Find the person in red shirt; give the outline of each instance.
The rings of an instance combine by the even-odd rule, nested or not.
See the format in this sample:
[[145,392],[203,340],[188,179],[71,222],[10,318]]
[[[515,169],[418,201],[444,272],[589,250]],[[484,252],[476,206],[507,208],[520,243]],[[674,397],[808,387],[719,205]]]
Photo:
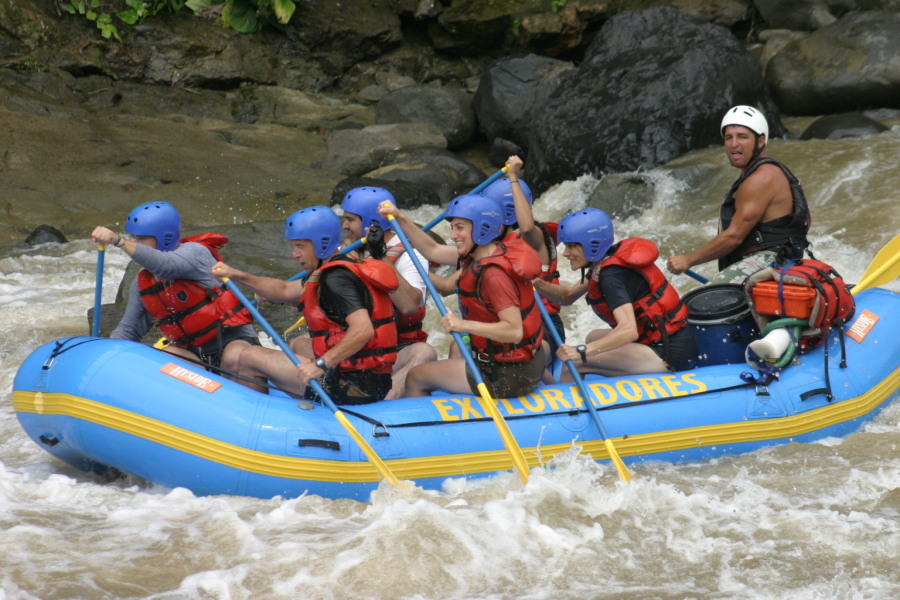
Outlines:
[[[528,393],[540,380],[546,363],[541,316],[535,300],[531,281],[541,273],[541,258],[528,244],[517,238],[500,241],[498,237],[503,227],[503,208],[497,201],[480,195],[463,195],[452,200],[445,215],[451,226],[451,245],[440,245],[393,205],[381,205],[382,215],[392,214],[413,245],[430,261],[441,264],[459,264],[460,272],[457,287],[461,315],[447,313],[441,321],[444,331],[469,334],[475,361],[490,392],[496,397],[512,397]],[[455,393],[475,393],[476,381],[463,358],[450,358],[416,366],[408,374],[406,386],[408,396],[423,396],[437,390]]]

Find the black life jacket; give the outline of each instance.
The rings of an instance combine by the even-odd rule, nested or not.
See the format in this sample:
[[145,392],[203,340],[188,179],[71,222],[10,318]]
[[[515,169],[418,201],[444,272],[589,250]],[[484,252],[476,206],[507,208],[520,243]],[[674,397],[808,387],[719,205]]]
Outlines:
[[778,262],[803,258],[803,251],[810,245],[807,236],[811,223],[809,207],[800,183],[787,167],[772,158],[764,157],[758,159],[736,180],[727,194],[720,210],[720,231],[727,230],[736,212],[734,196],[741,184],[761,166],[765,164],[772,164],[780,168],[789,182],[793,203],[792,213],[764,223],[757,223],[740,245],[729,254],[719,259],[718,266],[720,271],[737,262],[746,255],[763,250],[778,250]]

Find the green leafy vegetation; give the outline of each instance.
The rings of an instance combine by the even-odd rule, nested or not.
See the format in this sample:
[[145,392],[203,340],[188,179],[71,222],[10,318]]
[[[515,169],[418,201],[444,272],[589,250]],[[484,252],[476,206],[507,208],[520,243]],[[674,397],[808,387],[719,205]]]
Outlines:
[[103,38],[121,40],[119,27],[123,25],[132,26],[163,12],[177,13],[186,7],[195,15],[200,15],[208,11],[214,12],[217,7],[221,6],[220,24],[243,33],[252,33],[258,31],[265,23],[277,26],[287,24],[294,14],[298,0],[227,0],[223,2],[216,0],[67,0],[60,5],[72,15],[79,15],[94,23]]

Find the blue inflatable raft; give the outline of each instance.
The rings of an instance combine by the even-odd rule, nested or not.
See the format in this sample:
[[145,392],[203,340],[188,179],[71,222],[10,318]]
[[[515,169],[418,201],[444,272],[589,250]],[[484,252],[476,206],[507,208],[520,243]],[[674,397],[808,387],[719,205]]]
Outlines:
[[[366,501],[379,482],[379,474],[327,407],[281,396],[261,394],[141,344],[91,337],[61,339],[38,348],[24,361],[14,381],[13,402],[20,424],[35,443],[63,461],[87,470],[110,468],[168,487],[185,487],[198,494],[296,497],[304,493]],[[764,446],[848,435],[900,395],[900,295],[877,288],[858,294],[856,315],[842,332],[832,332],[826,344],[797,359],[766,387],[741,380],[746,364],[711,365],[684,372],[610,378],[586,377],[608,435],[626,464],[650,460],[687,461],[751,451]],[[343,408],[344,414],[396,476],[427,488],[439,488],[447,478],[486,476],[513,468],[496,427],[474,396],[435,395]],[[531,467],[576,445],[597,460],[608,460],[608,454],[574,384],[542,385],[524,397],[498,400],[498,406]],[[841,368],[841,335],[846,345],[846,368]]]

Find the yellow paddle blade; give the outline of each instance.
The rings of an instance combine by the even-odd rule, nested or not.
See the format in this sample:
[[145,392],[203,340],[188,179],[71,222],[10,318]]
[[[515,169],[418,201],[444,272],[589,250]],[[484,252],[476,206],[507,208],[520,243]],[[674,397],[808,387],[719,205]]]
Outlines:
[[614,446],[611,440],[607,438],[604,441],[607,451],[613,463],[616,468],[621,479],[626,482],[630,482],[632,478],[630,472],[622,460]]
[[153,346],[155,349],[159,349],[161,350],[165,348],[168,343],[167,339],[165,337],[161,337],[157,342],[155,342]]
[[301,316],[293,325],[288,328],[284,330],[283,335],[286,335],[291,332],[305,325],[305,317]]
[[855,296],[858,292],[871,287],[876,287],[892,281],[900,276],[900,234],[898,234],[875,255],[864,274],[860,282],[851,290],[851,294]]
[[489,414],[494,422],[507,449],[513,460],[514,465],[523,483],[527,483],[530,472],[524,454],[518,445],[507,424],[499,412],[493,399],[484,383],[483,382],[476,385],[480,395],[479,401],[484,410]]
[[385,464],[365,440],[347,419],[341,411],[337,411],[333,414],[345,429],[357,443],[372,464],[376,467],[382,478],[387,480],[392,486],[396,487],[400,485],[400,481]]

